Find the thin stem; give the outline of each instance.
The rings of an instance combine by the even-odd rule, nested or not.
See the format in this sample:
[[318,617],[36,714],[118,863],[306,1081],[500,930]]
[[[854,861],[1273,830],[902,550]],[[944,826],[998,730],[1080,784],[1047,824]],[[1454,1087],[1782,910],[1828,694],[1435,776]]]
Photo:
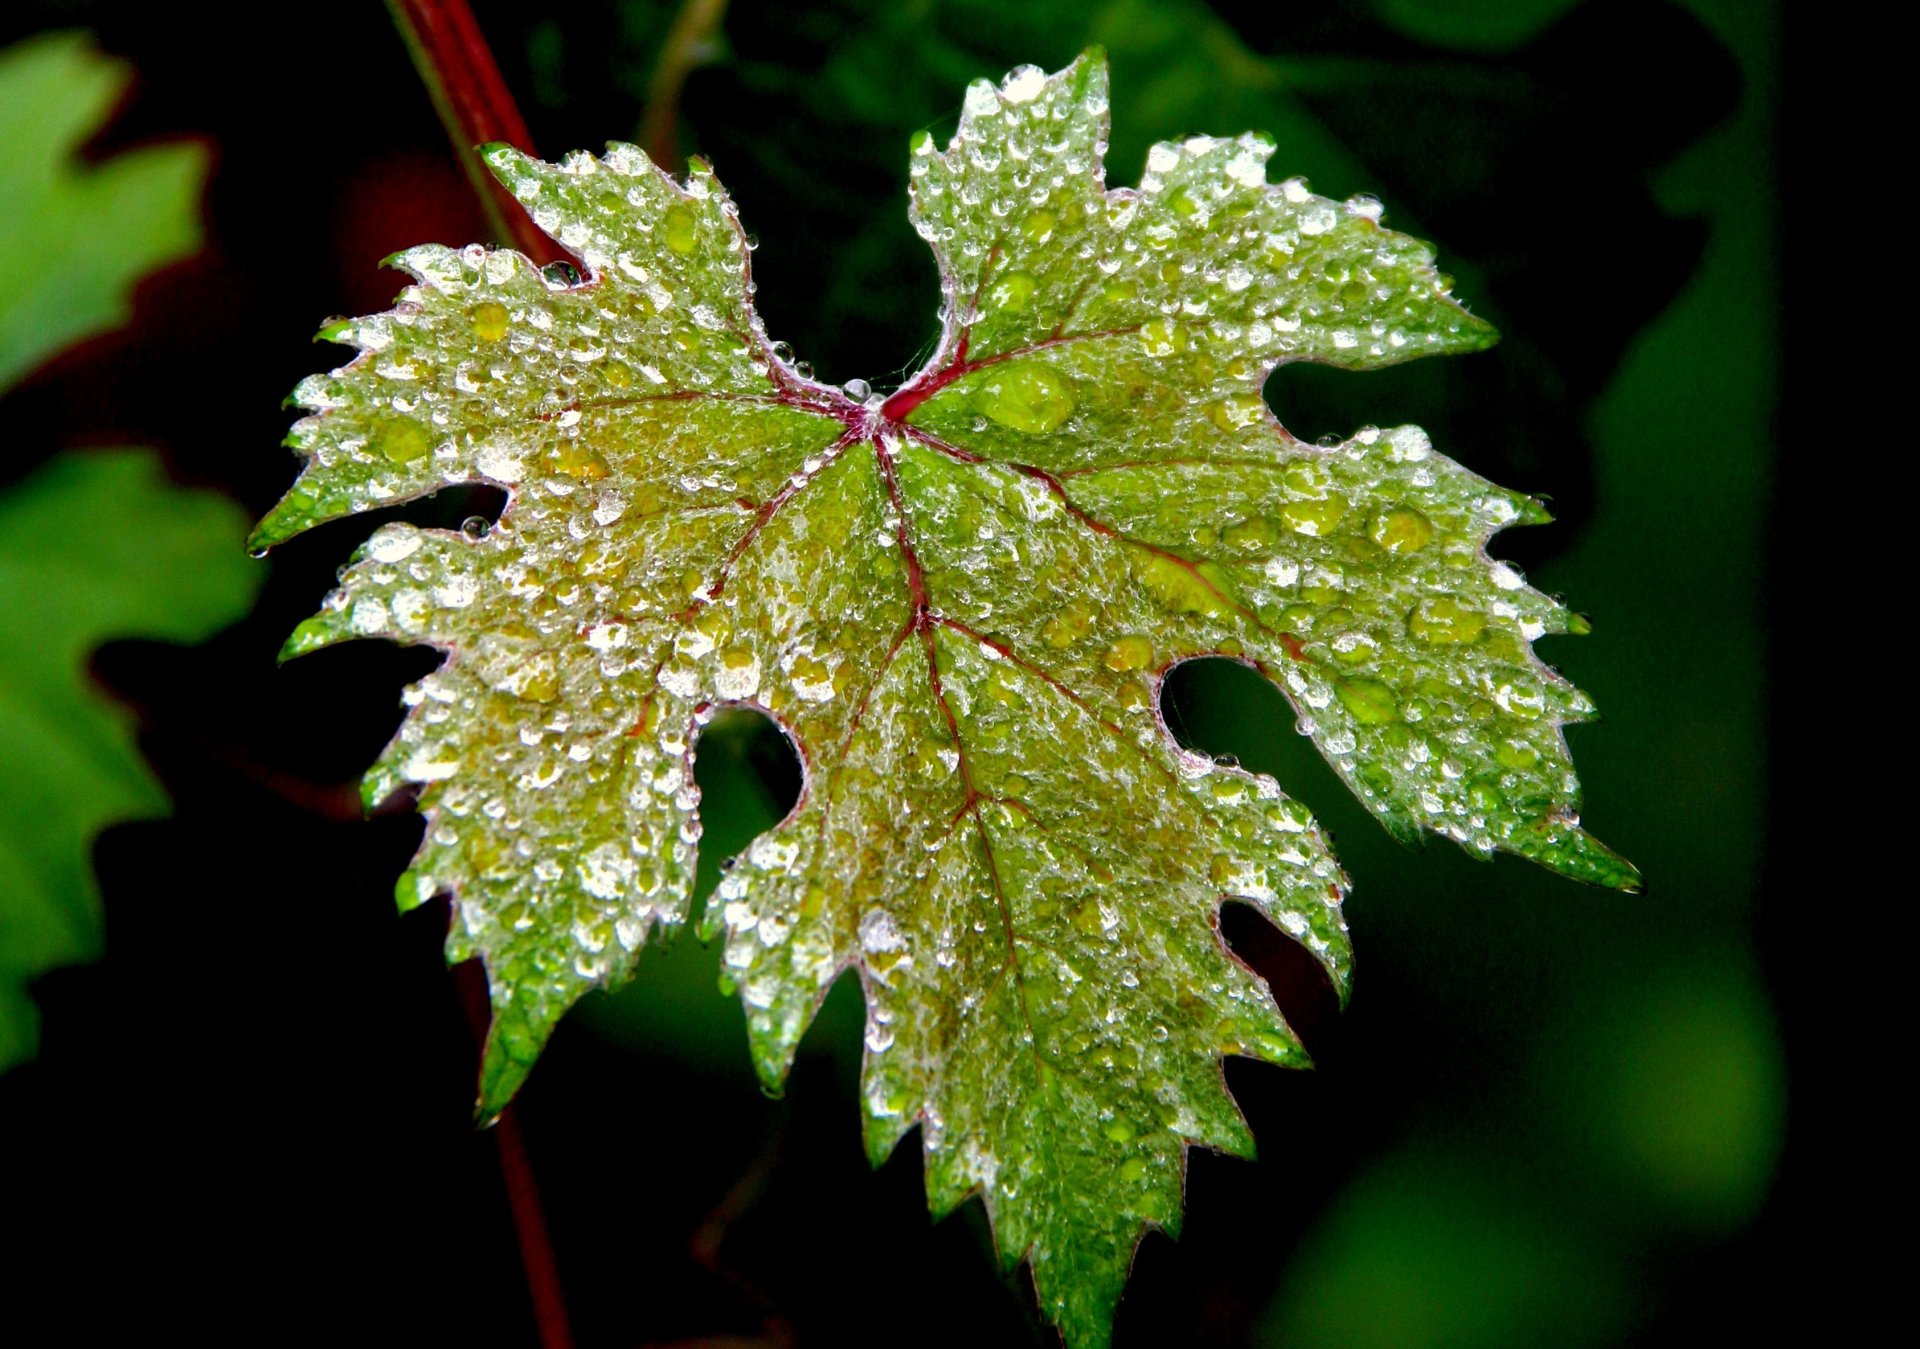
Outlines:
[[713,37],[725,14],[728,0],[684,0],[665,38],[651,76],[640,131],[642,146],[655,164],[670,173],[680,173],[686,168],[678,148],[679,97],[690,72],[713,57]]
[[533,155],[531,135],[466,0],[387,0],[391,12],[461,164],[486,211],[496,237],[543,265],[566,257],[562,249],[538,229],[521,205],[495,180],[477,150],[482,145],[501,141]]
[[[498,1115],[493,1132],[542,1349],[575,1349],[559,1273],[525,1139],[514,1107],[511,1103]],[[454,968],[456,984],[476,1040],[484,1053],[491,1017],[486,976],[479,961],[467,961]]]

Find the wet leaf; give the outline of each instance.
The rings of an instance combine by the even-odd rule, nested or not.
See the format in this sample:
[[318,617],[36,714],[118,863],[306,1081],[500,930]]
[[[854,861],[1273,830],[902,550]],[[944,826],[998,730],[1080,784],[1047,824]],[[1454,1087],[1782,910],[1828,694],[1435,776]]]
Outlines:
[[448,660],[407,692],[410,715],[366,784],[369,801],[417,785],[428,829],[399,898],[456,897],[449,956],[485,960],[495,1006],[480,1108],[496,1112],[519,1086],[559,1016],[586,991],[625,978],[644,942],[685,922],[700,824],[692,764],[700,727],[722,705],[760,706],[793,737],[806,771],[799,804],[744,852],[702,920],[744,1002],[761,1080],[776,1090],[827,987],[852,968],[867,995],[864,1129],[876,1162],[918,1123],[935,1213],[981,1193],[1004,1260],[1029,1259],[1043,1306],[1074,1345],[1102,1344],[1140,1232],[1178,1227],[1187,1146],[1250,1154],[1253,1143],[1220,1075],[1226,1053],[1302,1065],[1306,1057],[1263,985],[1221,942],[1216,914],[1228,897],[1250,903],[1312,951],[1344,994],[1350,969],[1339,868],[1307,812],[1272,781],[1181,751],[1157,713],[1162,676],[1182,659],[1228,654],[1275,679],[1330,762],[1388,827],[1526,855],[1580,879],[1629,886],[1633,870],[1583,833],[1561,728],[1591,708],[1532,655],[1531,640],[1578,622],[1483,551],[1492,532],[1546,512],[1441,458],[1416,428],[1368,429],[1326,448],[1294,441],[1261,400],[1264,378],[1283,360],[1363,368],[1488,345],[1494,334],[1452,299],[1424,244],[1381,227],[1377,202],[1335,202],[1265,174],[1272,145],[1256,135],[1155,146],[1138,190],[1104,188],[1107,69],[1093,52],[1051,78],[1031,67],[971,88],[951,145],[915,139],[911,215],[942,267],[945,330],[928,366],[890,397],[822,386],[767,338],[752,307],[748,247],[730,202],[704,163],[676,184],[626,145],[550,166],[495,148],[493,168],[588,273],[572,285],[505,251],[419,247],[398,259],[416,278],[393,311],[328,330],[361,354],[298,389],[303,476],[255,535],[269,545],[326,520],[477,480],[509,490],[501,520],[483,535],[383,525],[287,653],[363,636],[436,645]]

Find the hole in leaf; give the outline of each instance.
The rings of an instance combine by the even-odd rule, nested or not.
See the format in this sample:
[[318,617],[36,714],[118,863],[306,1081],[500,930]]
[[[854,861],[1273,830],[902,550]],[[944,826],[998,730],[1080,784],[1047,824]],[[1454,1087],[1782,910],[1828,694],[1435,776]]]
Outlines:
[[1468,413],[1469,391],[1463,387],[1459,365],[1444,360],[1413,361],[1360,375],[1340,368],[1303,361],[1282,363],[1269,375],[1264,388],[1265,399],[1284,427],[1298,439],[1311,443],[1345,439],[1366,425],[1396,426],[1409,423],[1427,428],[1451,428]]
[[720,710],[699,733],[695,759],[695,778],[701,790],[702,831],[695,890],[697,901],[712,893],[720,874],[753,839],[785,818],[799,798],[802,779],[800,761],[789,738],[769,716],[755,708],[733,707]]
[[424,528],[459,530],[469,521],[482,521],[488,529],[497,523],[506,503],[507,493],[503,489],[486,484],[471,483],[448,486],[408,506],[400,517]]
[[[1254,670],[1237,661],[1217,657],[1184,661],[1168,672],[1161,690],[1161,714],[1181,747],[1273,777],[1288,794],[1306,802],[1324,827],[1342,827],[1365,814],[1309,742],[1297,733],[1293,709],[1279,689]],[[1338,998],[1328,977],[1310,953],[1248,904],[1230,902],[1222,907],[1222,931],[1231,949],[1267,982],[1284,1016],[1316,1058],[1322,1056],[1330,1029],[1338,1022]]]
[[1321,757],[1309,739],[1297,733],[1295,713],[1282,692],[1258,672],[1237,661],[1219,656],[1183,661],[1167,673],[1160,694],[1161,715],[1181,747],[1275,778],[1287,794],[1305,802],[1324,826],[1337,829],[1365,814]]
[[1232,900],[1221,907],[1221,928],[1231,950],[1266,982],[1285,1019],[1317,1061],[1324,1057],[1340,1014],[1338,995],[1325,971],[1303,945],[1286,935],[1250,904]]

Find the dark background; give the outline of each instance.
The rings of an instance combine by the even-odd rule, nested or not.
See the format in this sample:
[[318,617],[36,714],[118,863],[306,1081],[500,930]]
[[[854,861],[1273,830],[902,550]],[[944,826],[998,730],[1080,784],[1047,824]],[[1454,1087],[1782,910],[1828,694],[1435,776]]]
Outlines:
[[[754,259],[767,326],[828,378],[897,382],[934,336],[935,272],[904,216],[908,135],[951,132],[966,80],[1030,61],[1054,69],[1097,39],[1114,57],[1113,183],[1134,181],[1152,140],[1263,128],[1322,193],[1377,193],[1392,223],[1435,240],[1461,295],[1507,334],[1491,354],[1358,376],[1295,366],[1269,384],[1269,401],[1298,435],[1418,421],[1442,450],[1503,485],[1552,496],[1559,522],[1502,537],[1498,550],[1595,620],[1592,637],[1550,639],[1542,654],[1595,695],[1607,720],[1572,733],[1593,829],[1646,871],[1644,897],[1588,891],[1520,863],[1392,844],[1296,735],[1279,693],[1224,662],[1183,668],[1168,716],[1186,742],[1274,774],[1329,824],[1352,877],[1358,989],[1344,1016],[1284,940],[1250,922],[1229,929],[1274,984],[1321,1063],[1311,1075],[1229,1064],[1263,1159],[1192,1158],[1185,1237],[1145,1241],[1116,1329],[1123,1346],[1649,1345],[1760,1336],[1830,1295],[1832,1156],[1848,1135],[1828,1102],[1838,918],[1802,878],[1806,804],[1784,788],[1797,745],[1767,673],[1792,647],[1788,356],[1799,291],[1788,94],[1805,59],[1772,5],[1709,0],[1381,0],[1368,4],[735,2],[716,58],[686,85],[681,141],[711,159],[763,244]],[[108,1343],[172,1332],[199,1344],[535,1342],[493,1139],[470,1128],[473,1043],[439,954],[443,909],[395,917],[390,891],[419,834],[406,812],[360,822],[350,785],[398,723],[398,692],[432,657],[363,643],[276,669],[273,654],[375,520],[352,519],[278,549],[256,614],[202,648],[117,642],[97,654],[95,675],[141,716],[143,747],[177,802],[174,818],[113,827],[95,849],[106,902],[106,959],[42,978],[43,1053],[0,1080],[0,1340],[29,1344]],[[871,1173],[858,1144],[858,990],[838,988],[781,1102],[757,1093],[736,1006],[712,992],[718,956],[687,938],[562,1026],[520,1106],[580,1344],[1044,1345],[1024,1282],[995,1273],[977,1206],[930,1226],[912,1143]],[[307,341],[324,318],[384,308],[401,282],[377,260],[416,241],[466,242],[487,232],[382,6],[365,0],[198,17],[175,7],[31,0],[0,18],[0,40],[78,24],[141,72],[135,95],[96,151],[186,134],[214,147],[206,252],[143,286],[132,329],[68,355],[0,405],[1,488],[65,445],[155,444],[181,481],[225,489],[259,514],[292,479],[281,396],[340,353]],[[671,6],[631,0],[475,7],[545,154],[632,136]],[[717,722],[702,744],[707,870],[782,812],[795,773],[779,738],[751,721]],[[499,504],[477,493],[410,509],[449,523]]]

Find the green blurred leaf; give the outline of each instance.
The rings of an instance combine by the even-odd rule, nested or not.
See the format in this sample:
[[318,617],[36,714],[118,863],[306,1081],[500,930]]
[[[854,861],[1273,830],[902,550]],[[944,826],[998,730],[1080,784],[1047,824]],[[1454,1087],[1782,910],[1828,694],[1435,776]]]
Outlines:
[[1530,39],[1575,7],[1579,0],[1374,0],[1373,9],[1390,26],[1417,40],[1438,46],[1481,51],[1502,51]]
[[91,650],[107,638],[203,639],[244,612],[255,590],[255,572],[239,548],[245,525],[237,506],[214,495],[172,487],[147,450],[106,450],[64,454],[0,497],[0,759],[8,768],[0,777],[0,1068],[32,1054],[36,1019],[24,985],[40,971],[97,956],[100,943],[98,899],[89,856],[93,836],[110,822],[165,812],[166,801],[133,745],[131,719],[90,686],[83,667]]
[[1633,1291],[1625,1271],[1555,1213],[1531,1209],[1499,1172],[1467,1170],[1417,1147],[1355,1181],[1293,1259],[1286,1283],[1255,1337],[1256,1345],[1338,1349],[1494,1349],[1554,1345],[1569,1349],[1617,1343],[1633,1314]]
[[1752,1219],[1767,1193],[1782,1144],[1786,1109],[1785,1072],[1780,1046],[1765,997],[1750,975],[1722,960],[1656,967],[1583,1010],[1576,1024],[1557,1040],[1564,1129],[1583,1148],[1597,1184],[1608,1187],[1614,1206],[1632,1211],[1635,1219],[1709,1234],[1730,1230]]
[[[38,1019],[25,985],[48,968],[94,957],[100,948],[100,914],[89,854],[93,836],[108,823],[165,810],[165,799],[134,748],[129,717],[90,688],[84,669],[90,651],[109,637],[200,640],[243,612],[256,580],[238,546],[245,530],[237,507],[214,496],[170,486],[152,454],[136,449],[64,454],[0,496],[0,764],[0,1016],[0,1069],[33,1054]],[[126,67],[97,55],[84,35],[56,33],[0,53],[0,350],[0,391],[66,345],[125,318],[132,285],[146,272],[198,245],[197,206],[206,158],[197,146],[161,146],[87,168],[70,159],[72,150],[93,134],[128,82]]]
[[1418,428],[1365,429],[1337,447],[1302,444],[1277,423],[1260,392],[1275,365],[1306,360],[1354,370],[1489,345],[1493,331],[1456,303],[1424,243],[1381,227],[1372,199],[1337,202],[1265,176],[1273,142],[1255,135],[1154,145],[1139,189],[1106,189],[1107,67],[1097,51],[1050,77],[1031,65],[968,89],[958,132],[943,153],[925,133],[912,144],[912,219],[942,271],[944,333],[927,366],[891,397],[814,381],[760,326],[738,214],[706,164],[676,184],[629,145],[551,165],[496,147],[489,161],[542,227],[587,263],[589,280],[569,286],[512,252],[421,246],[398,259],[415,279],[393,311],[328,329],[360,355],[297,390],[302,477],[255,533],[267,545],[324,522],[479,479],[509,490],[499,523],[485,535],[385,524],[286,654],[369,636],[440,647],[448,660],[406,695],[412,711],[365,786],[370,803],[415,783],[430,824],[400,900],[455,895],[449,957],[485,960],[495,1013],[480,1085],[483,1114],[505,1106],[564,1012],[586,992],[631,978],[651,930],[688,919],[700,826],[693,748],[715,707],[749,703],[777,718],[800,749],[807,781],[795,811],[748,846],[704,915],[743,998],[755,1066],[776,1090],[830,985],[852,968],[867,994],[864,1126],[876,1164],[919,1124],[935,1213],[982,1193],[1005,1261],[1030,1260],[1043,1307],[1073,1345],[1102,1345],[1140,1233],[1179,1225],[1188,1146],[1250,1154],[1252,1140],[1220,1077],[1222,1054],[1307,1061],[1263,983],[1227,952],[1216,921],[1223,898],[1244,899],[1305,944],[1344,993],[1350,970],[1338,868],[1307,812],[1269,780],[1182,752],[1158,715],[1160,680],[1180,660],[1226,652],[1279,683],[1344,781],[1390,829],[1450,836],[1481,857],[1505,849],[1585,880],[1630,887],[1636,873],[1581,830],[1562,728],[1591,707],[1532,655],[1533,639],[1577,625],[1483,549],[1493,532],[1546,514],[1436,455]]
[[129,317],[132,288],[141,277],[199,247],[199,200],[208,158],[202,146],[180,143],[151,147],[89,165],[73,156],[101,127],[127,88],[131,73],[123,63],[101,56],[84,33],[56,33],[29,40],[0,54],[0,254],[0,393],[59,350],[122,323]]

